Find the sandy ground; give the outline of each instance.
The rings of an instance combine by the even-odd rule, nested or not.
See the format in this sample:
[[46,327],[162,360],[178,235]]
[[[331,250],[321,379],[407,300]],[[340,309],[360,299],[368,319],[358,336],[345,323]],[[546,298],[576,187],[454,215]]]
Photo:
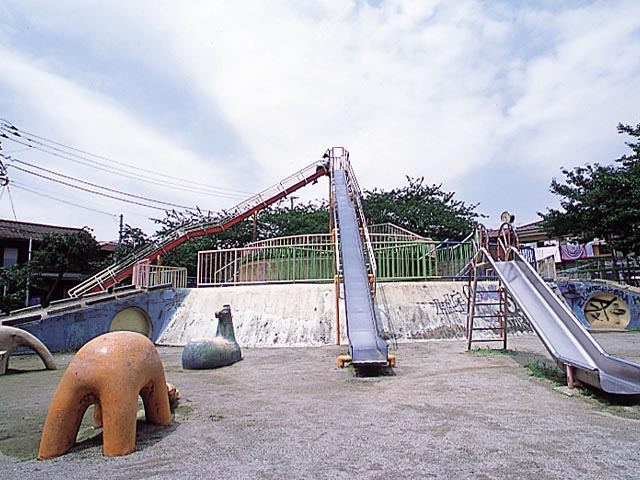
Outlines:
[[[67,454],[50,461],[35,461],[43,424],[52,395],[72,355],[55,355],[60,370],[44,371],[38,356],[12,357],[8,374],[0,378],[0,477],[4,479],[187,479],[224,477],[238,479],[345,479],[436,478],[459,479],[640,479],[640,398],[611,398],[597,392],[573,390],[573,396],[549,380],[534,378],[524,365],[535,359],[553,365],[536,335],[510,338],[511,355],[466,352],[464,341],[455,340],[400,344],[396,352],[398,363],[393,375],[370,378],[355,377],[353,369],[337,369],[336,356],[347,351],[345,346],[243,350],[244,360],[222,370],[186,371],[181,368],[181,348],[159,347],[168,380],[179,387],[183,396],[171,427],[159,427],[145,423],[140,410],[136,452],[124,457],[104,458],[101,451],[101,431],[89,426],[90,408],[81,429],[77,445]],[[640,363],[640,333],[597,334],[597,338],[609,352]]]

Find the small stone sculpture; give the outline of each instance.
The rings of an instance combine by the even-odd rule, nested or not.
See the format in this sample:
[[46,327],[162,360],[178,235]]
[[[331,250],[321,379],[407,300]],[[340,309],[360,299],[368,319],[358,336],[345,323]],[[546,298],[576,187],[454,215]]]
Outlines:
[[192,340],[185,345],[182,356],[182,365],[184,369],[211,369],[229,365],[241,360],[242,356],[240,347],[235,338],[230,305],[224,305],[222,309],[215,313],[218,323],[216,337],[212,339],[202,338],[197,338]]
[[45,345],[36,337],[27,331],[18,328],[7,326],[0,326],[0,375],[4,375],[8,367],[10,355],[20,346],[25,346],[35,351],[40,357],[48,370],[56,370],[56,365],[52,355]]
[[48,459],[64,454],[74,445],[84,413],[90,405],[94,403],[94,427],[103,426],[103,455],[108,456],[127,455],[135,450],[138,403],[138,396],[142,397],[147,421],[160,425],[169,425],[172,421],[169,396],[163,366],[157,349],[147,337],[137,332],[120,331],[105,334],[91,340],[77,352],[63,375],[51,402],[41,438],[38,459]]

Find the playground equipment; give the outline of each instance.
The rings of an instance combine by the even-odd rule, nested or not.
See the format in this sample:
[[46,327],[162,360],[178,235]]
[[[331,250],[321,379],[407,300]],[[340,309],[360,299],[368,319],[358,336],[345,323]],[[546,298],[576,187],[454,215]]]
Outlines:
[[4,375],[8,367],[10,355],[20,346],[25,346],[35,351],[40,357],[48,370],[54,370],[57,368],[53,357],[47,348],[37,337],[26,331],[18,328],[7,326],[0,326],[0,375]]
[[325,154],[331,161],[331,184],[332,194],[331,199],[338,255],[336,255],[336,319],[338,323],[339,287],[341,278],[343,284],[346,322],[350,353],[350,362],[357,367],[376,367],[387,366],[395,362],[395,358],[390,360],[388,354],[388,347],[385,341],[380,335],[374,305],[376,266],[375,259],[361,203],[361,193],[348,159],[349,153],[344,148],[334,147]]
[[[283,237],[261,240],[236,248],[198,251],[197,287],[261,284],[290,283],[324,283],[333,282],[335,274],[335,239],[332,233],[317,233]],[[376,261],[377,281],[415,281],[432,279],[459,278],[465,275],[469,265],[471,246],[470,240],[437,242],[414,234],[391,223],[369,226],[369,235]]]
[[[315,183],[320,177],[331,174],[331,196],[330,200],[335,228],[332,239],[339,254],[335,255],[336,313],[336,334],[339,342],[339,317],[338,313],[340,282],[344,285],[345,308],[352,364],[366,366],[381,366],[389,364],[386,342],[380,336],[373,300],[377,272],[375,258],[361,202],[361,192],[350,164],[348,151],[340,146],[328,149],[323,158],[272,187],[233,208],[226,218],[216,223],[207,222],[185,226],[176,230],[156,244],[132,255],[121,262],[106,269],[69,292],[70,296],[75,297],[91,292],[106,290],[129,276],[137,263],[149,260],[181,244],[190,238],[217,233],[231,227],[307,184]],[[219,268],[216,264],[213,268],[216,272]]]
[[214,221],[206,221],[182,226],[172,231],[160,240],[147,247],[130,255],[121,261],[112,265],[70,290],[68,296],[79,297],[88,293],[93,293],[106,290],[132,275],[135,265],[140,261],[152,260],[192,238],[218,233],[230,228],[306,185],[315,183],[320,177],[328,175],[329,169],[326,161],[322,160],[313,163],[275,185],[266,189],[262,192],[253,196],[229,210],[224,218]]
[[581,382],[614,394],[640,394],[640,365],[609,355],[595,340],[569,308],[551,289],[518,250],[518,240],[511,235],[512,230],[506,227],[499,230],[497,249],[487,248],[490,242],[484,241],[486,230],[482,228],[479,232],[477,252],[473,260],[473,277],[467,322],[467,345],[470,350],[472,342],[483,341],[488,339],[473,339],[473,332],[479,330],[473,326],[477,311],[478,279],[482,270],[486,274],[488,270],[494,272],[500,283],[500,299],[496,314],[500,322],[498,328],[492,328],[501,332],[500,340],[506,349],[506,301],[507,295],[514,301],[526,316],[547,350],[561,368],[566,369],[569,387],[577,386]]
[[94,427],[103,427],[103,452],[105,456],[116,456],[127,455],[135,450],[136,427],[138,406],[138,396],[142,397],[147,421],[164,426],[171,424],[170,392],[176,400],[178,394],[174,387],[166,384],[164,370],[160,357],[153,343],[144,335],[134,332],[112,332],[97,337],[86,344],[77,352],[62,377],[51,402],[44,426],[38,454],[38,459],[48,459],[64,454],[74,445],[84,413],[90,405],[94,404]]
[[235,338],[230,305],[224,305],[222,309],[215,313],[218,323],[216,337],[212,339],[204,338],[197,338],[190,341],[185,345],[182,355],[182,365],[184,369],[211,369],[233,364],[242,359],[241,349]]

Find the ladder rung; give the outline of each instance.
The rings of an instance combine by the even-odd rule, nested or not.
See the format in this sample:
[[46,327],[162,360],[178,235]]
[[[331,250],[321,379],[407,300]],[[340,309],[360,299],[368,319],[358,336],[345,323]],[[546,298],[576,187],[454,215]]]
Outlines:
[[504,341],[504,338],[500,337],[495,337],[497,338],[485,339],[472,339],[471,343],[472,342],[477,342],[475,343],[482,342],[491,342]]
[[493,315],[474,315],[474,318],[500,318],[504,316],[500,313],[501,314]]
[[475,306],[488,306],[501,305],[504,303],[502,302],[484,302],[482,303],[475,303]]
[[478,331],[495,330],[505,330],[505,327],[475,327],[470,330],[474,331]]

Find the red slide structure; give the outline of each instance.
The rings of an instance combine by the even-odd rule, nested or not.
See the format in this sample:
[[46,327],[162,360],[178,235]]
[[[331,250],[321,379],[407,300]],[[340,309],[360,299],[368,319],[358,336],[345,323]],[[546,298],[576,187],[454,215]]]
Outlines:
[[227,217],[215,222],[208,221],[181,226],[154,243],[130,255],[121,261],[110,266],[75,287],[69,291],[69,297],[78,298],[85,294],[104,291],[122,281],[130,276],[136,263],[145,260],[151,260],[171,250],[192,238],[219,233],[250,217],[255,213],[271,205],[308,184],[316,182],[320,177],[330,174],[328,161],[320,160],[313,163],[275,185],[266,189],[237,205],[227,212]]

